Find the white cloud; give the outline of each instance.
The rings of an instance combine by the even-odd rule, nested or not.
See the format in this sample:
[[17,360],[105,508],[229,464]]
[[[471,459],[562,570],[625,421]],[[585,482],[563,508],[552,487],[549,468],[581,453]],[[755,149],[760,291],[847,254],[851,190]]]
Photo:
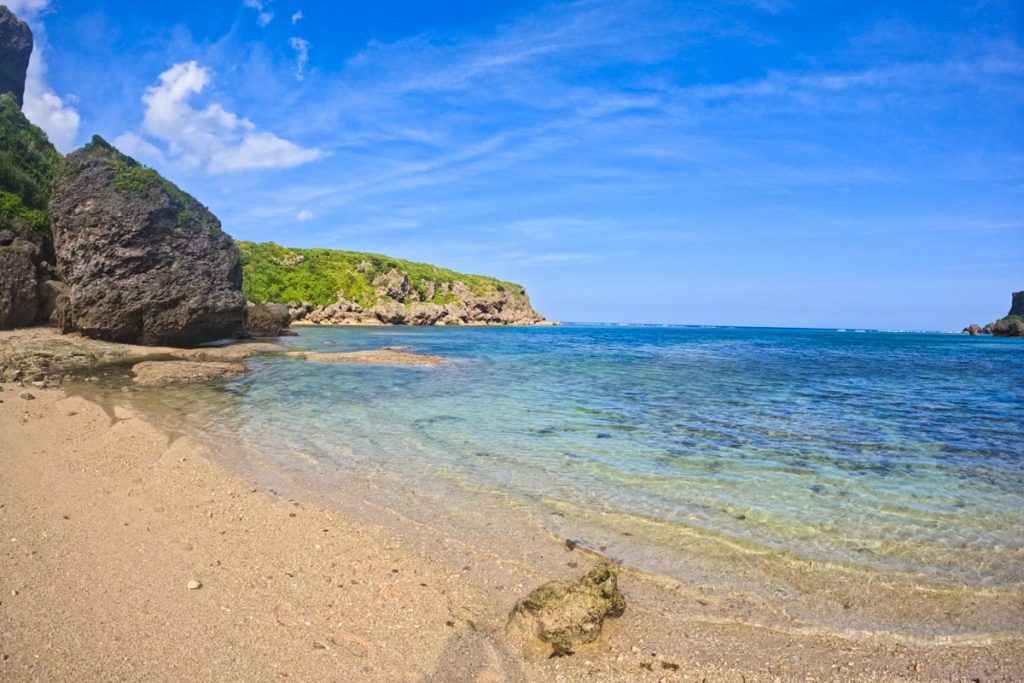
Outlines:
[[290,44],[292,48],[296,53],[296,58],[295,77],[300,81],[304,79],[305,75],[305,71],[309,58],[310,43],[304,39],[296,37],[291,37]]
[[[274,14],[266,10],[265,8],[265,3],[261,0],[244,0],[244,6],[254,10],[257,12],[257,22],[260,27],[266,27],[274,19]],[[266,5],[270,5],[268,1]]]
[[300,210],[296,216],[296,219],[300,221],[308,221],[313,220],[316,216],[312,211],[308,210]]
[[292,25],[297,24],[300,20],[304,18],[303,10],[302,12],[301,8],[292,15],[291,20]]
[[4,4],[13,12],[24,18],[24,15],[29,15],[47,8],[50,0],[4,0]]
[[45,58],[46,46],[45,31],[42,25],[36,21],[38,12],[47,8],[50,0],[8,0],[7,4],[10,9],[20,16],[31,20],[35,39],[35,45],[31,56],[26,76],[23,110],[26,117],[45,131],[55,147],[65,152],[70,151],[74,145],[79,132],[80,118],[78,113],[70,104],[75,98],[69,94],[63,98],[56,94],[46,83],[46,75],[47,67]]
[[[160,75],[158,84],[147,88],[142,98],[145,108],[143,129],[149,136],[166,144],[166,157],[188,169],[202,169],[212,173],[228,173],[248,170],[293,167],[322,158],[325,154],[317,149],[305,148],[267,132],[259,131],[253,122],[226,109],[218,102],[201,109],[194,108],[189,100],[204,91],[211,79],[211,72],[194,61],[176,64]],[[144,149],[151,154],[153,150],[139,146],[142,139],[125,138],[137,149]]]

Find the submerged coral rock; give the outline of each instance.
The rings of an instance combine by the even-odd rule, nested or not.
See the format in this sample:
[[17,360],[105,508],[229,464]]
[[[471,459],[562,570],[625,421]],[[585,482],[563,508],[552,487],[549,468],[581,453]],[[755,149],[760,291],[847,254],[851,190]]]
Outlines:
[[0,94],[12,93],[19,106],[23,104],[25,84],[28,65],[33,46],[33,36],[29,27],[4,5],[0,5]]
[[586,575],[575,581],[553,581],[542,585],[517,604],[510,615],[509,629],[551,646],[553,655],[571,654],[575,647],[597,641],[601,635],[605,619],[609,617],[619,617],[624,613],[626,602],[617,585],[617,572],[611,565],[604,563],[595,567]]
[[54,181],[50,210],[59,271],[68,288],[66,305],[60,305],[63,328],[104,340],[155,345],[190,346],[242,334],[247,315],[246,302],[241,292],[242,274],[239,254],[233,240],[221,230],[220,222],[204,206],[153,171],[124,155],[97,136],[90,144],[68,156],[63,169]]
[[135,383],[146,386],[155,386],[178,383],[204,382],[228,378],[239,375],[245,372],[245,366],[240,363],[230,362],[188,361],[147,361],[135,364],[132,369]]

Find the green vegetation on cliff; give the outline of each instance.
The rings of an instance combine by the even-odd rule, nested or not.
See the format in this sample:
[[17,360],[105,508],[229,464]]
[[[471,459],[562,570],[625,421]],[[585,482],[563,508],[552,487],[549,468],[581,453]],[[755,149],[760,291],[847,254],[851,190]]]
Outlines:
[[83,149],[107,157],[114,170],[114,186],[123,195],[133,195],[145,199],[150,198],[154,189],[165,195],[170,206],[177,211],[176,222],[181,225],[195,220],[211,231],[220,232],[221,227],[211,214],[198,210],[199,205],[197,201],[155,170],[143,165],[118,150],[97,134]]
[[10,227],[17,228],[23,227],[43,238],[47,244],[50,239],[49,221],[46,212],[50,194],[50,184],[61,163],[61,156],[48,140],[44,132],[26,119],[17,103],[10,94],[0,95],[0,228]]
[[258,303],[268,302],[289,303],[305,301],[315,305],[326,305],[336,301],[338,291],[344,291],[348,299],[368,308],[378,303],[377,286],[372,281],[394,269],[407,275],[410,289],[419,293],[420,300],[426,303],[446,304],[457,300],[450,288],[456,280],[464,283],[474,295],[485,296],[494,292],[518,292],[522,289],[519,285],[484,276],[464,274],[427,264],[417,263],[376,254],[325,249],[292,249],[275,244],[239,241],[243,265],[243,292],[248,300]]

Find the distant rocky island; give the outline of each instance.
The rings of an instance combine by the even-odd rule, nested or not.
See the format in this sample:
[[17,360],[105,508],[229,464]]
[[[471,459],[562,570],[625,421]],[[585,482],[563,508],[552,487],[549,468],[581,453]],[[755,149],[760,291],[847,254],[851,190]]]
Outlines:
[[975,323],[963,329],[963,332],[973,336],[988,334],[1001,337],[1024,337],[1024,290],[1012,293],[1011,307],[1007,315],[998,321],[988,324],[983,327]]
[[220,339],[279,335],[294,319],[316,324],[411,325],[530,325],[546,322],[532,307],[525,289],[517,284],[379,255],[321,249],[291,249],[270,243],[236,242],[222,230],[221,223],[200,201],[98,137],[64,158],[21,111],[28,63],[34,43],[29,26],[0,4],[0,329],[47,324],[105,341],[151,345],[193,346]]

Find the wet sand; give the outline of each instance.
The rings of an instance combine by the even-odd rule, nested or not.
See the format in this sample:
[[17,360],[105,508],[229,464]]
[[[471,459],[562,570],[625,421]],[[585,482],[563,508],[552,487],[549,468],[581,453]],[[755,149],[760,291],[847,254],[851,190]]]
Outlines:
[[972,646],[933,640],[899,641],[884,635],[848,633],[842,636],[777,619],[765,626],[760,614],[786,611],[785,597],[770,605],[710,584],[684,584],[624,568],[619,582],[628,604],[624,617],[608,622],[604,640],[569,657],[547,658],[506,635],[506,619],[515,602],[545,580],[579,577],[598,559],[539,536],[527,551],[510,545],[506,553],[482,547],[459,535],[417,525],[391,526],[358,514],[358,500],[342,511],[301,497],[287,498],[239,473],[188,435],[164,428],[124,405],[112,409],[61,390],[5,385],[0,404],[0,680],[45,680],[545,681],[791,681],[818,680],[1009,681],[1024,678],[1024,644],[1013,640]]

